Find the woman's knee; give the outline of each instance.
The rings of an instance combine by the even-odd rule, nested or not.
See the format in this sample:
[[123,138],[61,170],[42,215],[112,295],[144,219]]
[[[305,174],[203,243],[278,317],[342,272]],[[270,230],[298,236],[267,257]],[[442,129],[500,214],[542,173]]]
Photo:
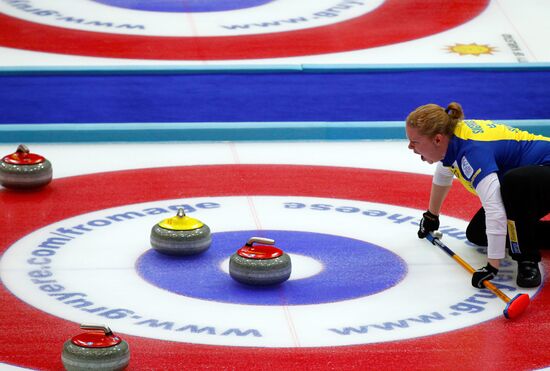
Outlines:
[[485,228],[481,229],[478,225],[473,224],[469,224],[466,230],[466,236],[469,242],[473,243],[479,246],[487,246],[488,244],[487,239],[486,232]]
[[522,168],[517,168],[509,171],[504,174],[501,185],[501,194],[504,201],[513,201],[515,194],[516,196],[523,191],[527,184],[526,180],[529,178],[525,173]]
[[469,241],[479,246],[487,246],[486,226],[485,221],[485,213],[483,208],[481,207],[471,220],[466,230],[466,236]]

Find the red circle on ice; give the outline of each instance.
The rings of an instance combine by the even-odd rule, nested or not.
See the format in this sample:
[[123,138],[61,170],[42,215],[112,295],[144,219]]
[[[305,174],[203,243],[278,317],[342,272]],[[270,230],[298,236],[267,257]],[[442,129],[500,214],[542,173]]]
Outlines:
[[354,51],[414,40],[445,31],[466,23],[480,14],[489,4],[489,0],[468,1],[458,0],[388,0],[372,11],[345,21],[322,26],[282,32],[229,36],[157,36],[120,34],[79,30],[36,23],[4,14],[0,14],[0,22],[2,29],[0,36],[0,46],[41,52],[98,57],[161,60],[228,60],[278,58]]
[[[420,215],[427,205],[432,176],[418,174],[368,169],[322,166],[266,165],[208,165],[142,169],[83,175],[53,180],[51,186],[37,192],[23,194],[0,189],[0,205],[10,205],[0,228],[0,253],[26,235],[46,225],[89,212],[131,204],[178,198],[240,196],[252,195],[322,197],[382,203],[418,209]],[[125,339],[135,350],[132,363],[143,368],[169,368],[181,361],[181,355],[185,354],[187,364],[208,364],[217,369],[248,361],[260,349],[263,355],[269,358],[273,368],[285,368],[307,358],[313,365],[323,365],[329,362],[339,365],[349,364],[382,369],[394,368],[398,365],[431,365],[440,369],[455,368],[458,363],[464,368],[474,369],[482,363],[517,369],[524,367],[527,360],[533,369],[550,365],[550,353],[545,351],[548,341],[532,335],[532,326],[539,321],[545,321],[546,309],[550,304],[550,290],[542,288],[530,306],[529,313],[516,322],[508,321],[500,316],[496,319],[454,331],[406,340],[330,348],[258,348],[218,346],[172,342],[127,335]],[[17,308],[17,317],[3,316],[3,325],[16,333],[25,325],[25,340],[19,343],[31,346],[38,343],[60,344],[72,335],[68,320],[53,316],[27,304],[9,292],[5,286],[0,285],[0,300],[5,308]],[[13,347],[0,347],[0,360],[12,359],[23,367],[38,369],[58,369],[62,367],[58,348],[44,347],[34,358],[25,353],[24,360],[15,358]],[[447,197],[443,213],[463,219],[469,219],[479,208],[478,200],[457,183]],[[474,358],[463,347],[474,348],[486,338],[497,339],[496,349],[513,349],[517,347],[537,351],[537,358],[518,357],[516,352],[501,352],[497,358]],[[48,331],[29,331],[26,322],[32,318],[32,328],[48,329]],[[163,357],[151,356],[152,349],[161,351]],[[546,270],[550,270],[549,259],[542,259]],[[31,219],[40,223],[27,223]],[[433,352],[443,348],[444,352]]]

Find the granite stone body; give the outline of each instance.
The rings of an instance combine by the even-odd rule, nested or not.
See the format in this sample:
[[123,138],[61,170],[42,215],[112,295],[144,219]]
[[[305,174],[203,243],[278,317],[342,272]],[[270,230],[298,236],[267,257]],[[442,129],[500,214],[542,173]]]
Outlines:
[[124,341],[114,346],[103,348],[87,348],[76,345],[70,340],[66,340],[63,347],[62,360],[63,364],[66,370],[71,371],[77,371],[94,370],[98,371],[117,370],[122,370],[128,366],[130,359],[130,353],[128,343]]
[[281,283],[285,281],[290,277],[292,268],[291,264],[291,260],[288,254],[284,253],[280,257],[269,259],[265,259],[259,260],[242,257],[235,253],[231,256],[229,269],[231,277],[237,281],[245,284],[256,285],[273,285]]
[[171,218],[166,219],[153,226],[150,236],[150,242],[152,246],[157,252],[168,255],[182,256],[200,254],[209,248],[212,241],[210,228],[205,224],[196,219],[186,216],[183,209],[180,208],[176,216]]
[[81,329],[90,330],[93,332],[85,332],[77,335],[68,340],[64,343],[61,358],[64,368],[69,371],[75,371],[94,370],[98,371],[117,370],[122,370],[126,368],[130,361],[130,351],[128,343],[113,333],[107,325],[85,324],[80,324]]
[[155,250],[161,253],[169,255],[193,255],[201,253],[209,248],[211,244],[211,233],[210,228],[206,225],[198,229],[185,231],[172,230],[161,227],[157,224],[152,228],[150,240],[151,244]]
[[15,153],[4,157],[0,162],[0,185],[12,189],[19,189],[23,190],[30,189],[39,188],[44,186],[51,182],[53,171],[50,161],[37,154],[30,153],[29,149],[24,145],[20,145]]

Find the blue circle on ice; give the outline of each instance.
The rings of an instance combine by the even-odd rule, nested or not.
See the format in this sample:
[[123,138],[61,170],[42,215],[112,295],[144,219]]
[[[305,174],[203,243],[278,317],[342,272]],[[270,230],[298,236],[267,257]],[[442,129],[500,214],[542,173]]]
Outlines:
[[[202,254],[186,257],[165,256],[152,249],[142,255],[136,265],[137,271],[145,280],[158,287],[180,295],[219,302],[258,305],[298,305],[328,303],[353,299],[375,294],[388,289],[400,282],[407,273],[406,263],[398,256],[392,252],[379,246],[360,240],[338,236],[311,232],[272,230],[254,230],[212,233],[212,246]],[[247,242],[252,237],[274,238],[276,246],[291,256],[295,254],[309,257],[321,263],[323,267],[318,273],[306,278],[288,281],[274,286],[253,286],[242,284],[234,280],[221,268],[222,262],[228,258]],[[293,270],[301,268],[293,265]]]
[[96,2],[111,6],[135,10],[147,11],[166,12],[212,12],[236,10],[254,7],[266,4],[275,0],[157,0],[153,1],[149,0],[93,0]]

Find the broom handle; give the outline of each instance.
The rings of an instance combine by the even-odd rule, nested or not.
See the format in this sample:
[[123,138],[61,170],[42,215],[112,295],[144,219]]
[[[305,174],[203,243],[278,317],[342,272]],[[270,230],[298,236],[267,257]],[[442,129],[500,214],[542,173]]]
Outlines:
[[[427,235],[427,239],[435,245],[442,249],[444,251],[464,268],[472,274],[476,271],[472,266],[457,255],[441,241],[438,237],[434,236],[432,232]],[[483,283],[485,287],[491,291],[506,303],[510,302],[511,300],[509,297],[488,280],[484,280]]]

